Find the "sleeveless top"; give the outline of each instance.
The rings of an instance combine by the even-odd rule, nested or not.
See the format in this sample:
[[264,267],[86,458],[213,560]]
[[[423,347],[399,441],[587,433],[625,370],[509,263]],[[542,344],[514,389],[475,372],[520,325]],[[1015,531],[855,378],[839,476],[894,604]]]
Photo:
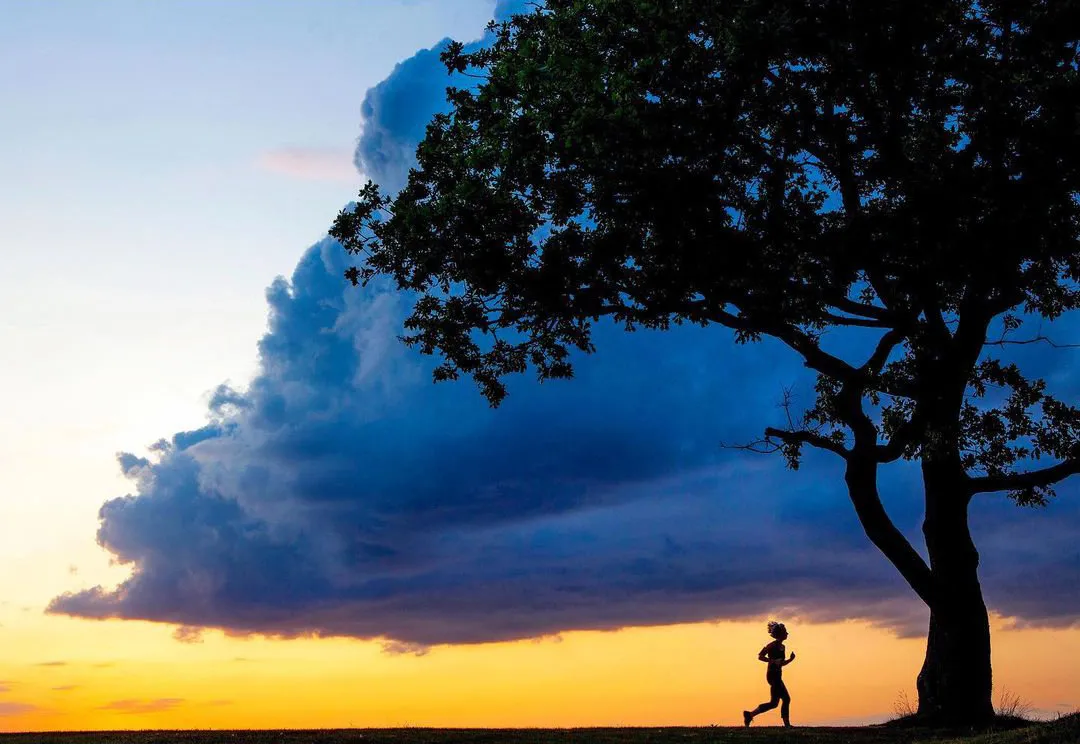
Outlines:
[[[770,661],[785,659],[785,649],[782,641],[775,640],[762,649],[762,651]],[[768,682],[780,681],[782,676],[782,667],[777,664],[769,663],[766,676]]]

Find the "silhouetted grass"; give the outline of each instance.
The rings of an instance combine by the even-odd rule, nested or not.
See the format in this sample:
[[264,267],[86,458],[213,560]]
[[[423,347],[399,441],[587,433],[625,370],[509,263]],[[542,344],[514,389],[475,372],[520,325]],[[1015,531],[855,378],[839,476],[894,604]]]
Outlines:
[[733,728],[604,728],[582,729],[434,729],[416,728],[392,729],[314,730],[94,732],[0,734],[0,744],[752,744],[916,744],[923,741],[941,744],[1077,744],[1080,740],[1080,713],[1051,722],[1034,724],[1014,730],[963,737],[928,730],[873,727],[829,728],[810,727],[785,730],[779,727]]

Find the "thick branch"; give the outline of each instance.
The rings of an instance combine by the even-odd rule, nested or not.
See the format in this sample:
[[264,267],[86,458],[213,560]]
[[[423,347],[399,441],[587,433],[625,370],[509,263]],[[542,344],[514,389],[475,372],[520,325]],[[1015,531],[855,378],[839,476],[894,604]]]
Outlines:
[[918,409],[916,409],[909,420],[902,424],[887,443],[876,447],[876,458],[878,463],[888,463],[896,460],[903,456],[907,449],[920,433],[923,425],[922,418]]
[[867,381],[863,378],[845,381],[836,398],[837,411],[841,419],[852,431],[854,435],[854,449],[861,452],[863,456],[872,451],[876,444],[877,438],[877,429],[873,422],[866,413],[863,407],[863,397],[866,391]]
[[1037,470],[1017,473],[1013,473],[972,478],[968,482],[968,491],[973,494],[978,493],[1020,490],[1050,486],[1072,475],[1080,473],[1080,457],[1074,457],[1065,460],[1053,466]]
[[928,327],[939,344],[948,344],[952,337],[950,330],[945,320],[939,303],[933,295],[933,289],[927,289],[922,294],[923,311],[926,318]]
[[832,452],[846,459],[851,452],[838,442],[815,432],[803,430],[784,430],[768,427],[765,431],[766,439],[775,438],[788,443],[799,444],[806,444]]
[[959,320],[949,353],[949,368],[945,372],[949,380],[943,380],[938,384],[944,384],[949,393],[944,399],[949,408],[949,412],[958,415],[973,370],[983,352],[987,331],[993,316],[981,308],[979,289],[973,285],[967,288],[959,309]]
[[847,297],[833,297],[828,302],[829,305],[841,311],[849,314],[882,321],[886,321],[890,319],[890,312],[885,308],[867,304],[853,300]]
[[862,373],[875,374],[880,373],[892,351],[906,338],[906,333],[894,328],[882,335],[873,353],[861,369]]
[[880,266],[868,265],[866,269],[866,275],[872,289],[889,311],[899,312],[903,310],[906,303],[902,302],[900,298],[896,296],[893,285]]
[[992,316],[996,316],[1006,312],[1017,306],[1025,300],[1025,294],[1018,286],[1011,289],[1000,292],[999,296],[990,299],[986,302],[988,311]]
[[877,488],[877,467],[875,463],[865,461],[861,458],[848,459],[848,467],[845,475],[850,497],[865,533],[873,543],[897,569],[920,598],[929,605],[933,605],[935,592],[932,574],[926,563],[890,519],[880,499]]

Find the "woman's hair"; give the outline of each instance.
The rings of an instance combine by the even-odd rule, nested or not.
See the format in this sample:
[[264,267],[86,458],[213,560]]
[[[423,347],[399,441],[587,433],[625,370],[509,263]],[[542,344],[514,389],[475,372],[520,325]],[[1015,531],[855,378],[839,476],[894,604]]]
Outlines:
[[781,635],[786,634],[786,628],[783,623],[781,623],[774,621],[770,621],[767,626],[769,635],[774,638],[776,638]]

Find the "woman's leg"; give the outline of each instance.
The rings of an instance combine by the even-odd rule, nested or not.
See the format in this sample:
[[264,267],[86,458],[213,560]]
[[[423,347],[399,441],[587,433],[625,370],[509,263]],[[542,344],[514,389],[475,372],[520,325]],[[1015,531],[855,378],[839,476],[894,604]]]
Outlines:
[[781,709],[781,716],[783,721],[786,726],[790,726],[790,695],[785,685],[781,682],[779,686],[779,697],[782,702]]
[[750,717],[752,718],[761,713],[774,709],[779,705],[782,698],[776,685],[771,685],[770,688],[771,698],[769,702],[763,703],[758,706],[752,711],[750,711]]

